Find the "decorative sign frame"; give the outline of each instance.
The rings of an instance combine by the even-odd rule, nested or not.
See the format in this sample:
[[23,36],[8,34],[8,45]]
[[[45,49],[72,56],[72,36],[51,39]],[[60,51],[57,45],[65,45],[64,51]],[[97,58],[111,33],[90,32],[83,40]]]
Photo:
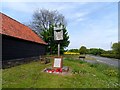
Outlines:
[[59,56],[61,57],[54,57],[53,68],[62,68],[63,58],[64,57]]
[[54,40],[59,41],[59,40],[63,40],[63,30],[54,30]]

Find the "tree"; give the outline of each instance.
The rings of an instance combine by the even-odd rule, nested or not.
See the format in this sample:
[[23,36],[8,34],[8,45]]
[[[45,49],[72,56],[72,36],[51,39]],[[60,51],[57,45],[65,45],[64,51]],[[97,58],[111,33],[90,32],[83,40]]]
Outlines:
[[112,46],[113,51],[115,51],[115,53],[119,53],[120,51],[120,42],[116,43],[115,42]]
[[79,53],[79,50],[77,49],[71,49],[68,51],[72,52]]
[[67,24],[66,23],[65,17],[61,14],[59,14],[59,12],[55,10],[56,11],[45,10],[47,9],[42,9],[40,10],[36,10],[33,15],[33,19],[29,26],[41,37],[42,37],[44,41],[48,43],[47,52],[53,53],[57,53],[57,44],[54,40],[54,26],[58,25],[58,24],[63,26],[64,30],[63,28],[63,36],[64,40],[62,41],[60,47],[61,45],[60,50],[62,54],[64,50],[69,44],[70,43],[68,39],[69,39],[68,33],[66,27]]
[[[52,55],[52,53],[55,54],[57,53],[57,44],[54,40],[54,31],[53,30],[54,26],[50,26],[49,30],[44,31],[40,34],[43,36],[44,42],[45,40],[48,44],[47,51],[51,53]],[[63,29],[63,33],[64,37],[63,35],[64,40],[61,42],[60,47],[60,52],[63,53],[64,52],[64,48],[66,48],[69,44],[68,38],[69,40],[69,38],[66,28]]]
[[116,57],[120,58],[120,42],[116,43],[115,42],[112,46],[113,52],[115,53]]
[[89,50],[89,54],[98,55],[100,55],[105,52],[103,49],[97,48],[90,48]]
[[87,52],[87,48],[85,46],[81,46],[80,50],[79,48],[79,53],[82,54],[86,54]]
[[60,13],[56,10],[52,11],[44,9],[38,9],[34,12],[33,17],[33,19],[29,26],[38,33],[42,32],[43,31],[49,30],[50,26],[52,25],[56,25],[61,23],[62,25],[66,26],[67,24],[65,18],[62,14],[58,14]]

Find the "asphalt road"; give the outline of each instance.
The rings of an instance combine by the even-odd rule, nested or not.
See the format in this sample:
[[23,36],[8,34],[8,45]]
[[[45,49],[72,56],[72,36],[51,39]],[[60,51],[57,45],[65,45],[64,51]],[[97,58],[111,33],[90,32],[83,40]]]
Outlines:
[[[91,60],[88,61],[87,59],[87,62],[95,63],[96,62],[104,63],[112,66],[118,67],[118,65],[120,64],[120,59],[118,63],[118,59],[113,59],[113,58],[105,58],[105,57],[100,57],[100,56],[89,56],[95,58],[96,60],[92,60],[92,62],[91,62]],[[119,63],[119,64],[118,64]]]

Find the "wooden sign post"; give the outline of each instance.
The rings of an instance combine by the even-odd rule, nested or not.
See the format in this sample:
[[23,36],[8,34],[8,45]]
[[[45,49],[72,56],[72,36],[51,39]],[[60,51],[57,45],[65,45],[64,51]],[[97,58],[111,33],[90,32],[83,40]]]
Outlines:
[[64,40],[63,39],[63,27],[62,26],[60,27],[54,27],[54,40],[58,42],[58,58],[60,55],[60,41]]
[[53,69],[54,68],[62,68],[63,59],[60,55],[60,41],[64,40],[63,39],[63,27],[61,26],[62,27],[58,26],[60,27],[54,27],[54,40],[58,42],[58,57],[54,57]]

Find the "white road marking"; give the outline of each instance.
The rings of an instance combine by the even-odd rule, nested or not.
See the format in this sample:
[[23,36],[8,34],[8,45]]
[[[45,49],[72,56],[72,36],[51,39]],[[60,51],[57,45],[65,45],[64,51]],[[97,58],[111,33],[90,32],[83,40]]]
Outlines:
[[97,60],[95,61],[102,62],[106,63],[106,62],[99,60]]

